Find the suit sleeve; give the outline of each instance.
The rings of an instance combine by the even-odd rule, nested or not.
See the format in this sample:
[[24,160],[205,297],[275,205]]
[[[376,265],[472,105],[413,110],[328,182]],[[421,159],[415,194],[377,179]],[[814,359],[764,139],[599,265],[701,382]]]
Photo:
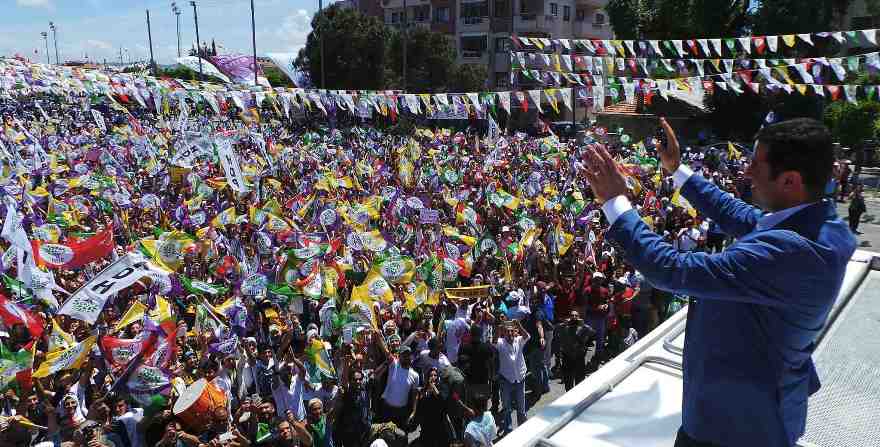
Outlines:
[[717,222],[724,233],[734,237],[740,237],[752,231],[762,214],[759,209],[733,197],[699,175],[691,175],[681,188],[681,194],[686,199],[702,214]]
[[[607,236],[623,246],[628,261],[647,278],[650,283],[661,289],[705,299],[740,302],[773,306],[783,306],[803,295],[790,287],[793,283],[804,289],[803,294],[809,295],[810,250],[795,237],[786,237],[780,232],[769,232],[751,241],[737,243],[719,254],[709,254],[698,252],[679,252],[650,230],[635,211],[631,210],[621,216],[609,230]],[[786,278],[783,266],[793,263],[802,266],[798,271],[798,279]]]

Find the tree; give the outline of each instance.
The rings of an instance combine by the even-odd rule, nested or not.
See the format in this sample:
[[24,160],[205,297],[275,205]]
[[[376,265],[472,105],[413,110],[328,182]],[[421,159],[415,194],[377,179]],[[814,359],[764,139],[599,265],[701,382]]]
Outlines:
[[448,91],[453,92],[477,92],[486,90],[486,82],[488,77],[486,66],[482,64],[461,64],[455,68],[450,77]]
[[753,19],[753,31],[755,35],[772,34],[783,34],[806,33],[829,30],[838,28],[837,19],[845,14],[852,0],[813,0],[806,2],[799,0],[765,0],[760,2]]
[[[307,73],[317,86],[329,89],[352,89],[375,90],[385,89],[385,59],[389,31],[378,18],[364,15],[353,9],[343,8],[337,3],[315,14],[312,20],[312,31],[308,35],[305,47],[301,49],[295,62],[296,66]],[[324,42],[324,53],[326,61],[321,60],[320,49],[320,42],[322,35]],[[326,85],[321,86],[321,67],[323,63],[326,80]]]
[[712,37],[738,35],[743,27],[747,24],[749,0],[609,0],[606,9],[611,24],[617,37],[623,39],[677,39],[693,37]]
[[[456,50],[451,41],[442,33],[434,32],[424,28],[416,28],[409,31],[407,47],[407,91],[428,92],[444,91],[449,84],[451,74],[455,69]],[[391,36],[387,64],[393,78],[388,80],[388,85],[397,88],[402,87],[402,51],[403,41],[401,32],[394,32]]]
[[880,103],[872,100],[865,100],[854,104],[847,102],[836,102],[828,106],[825,110],[825,121],[836,140],[845,146],[854,147],[860,146],[864,140],[874,138],[874,129],[880,115]]
[[267,67],[263,69],[263,73],[266,78],[273,87],[295,87],[294,83],[279,69],[275,67]]

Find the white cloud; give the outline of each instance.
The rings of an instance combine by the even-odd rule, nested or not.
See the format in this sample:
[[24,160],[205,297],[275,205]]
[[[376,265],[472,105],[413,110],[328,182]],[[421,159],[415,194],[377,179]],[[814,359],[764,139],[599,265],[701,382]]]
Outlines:
[[311,25],[312,13],[304,9],[300,9],[285,17],[281,25],[275,32],[275,38],[278,39],[274,42],[273,50],[283,51],[288,52],[293,51],[297,51],[305,45],[307,37],[311,30]]
[[50,0],[16,0],[16,4],[20,6],[27,7],[34,7],[51,8],[54,6]]

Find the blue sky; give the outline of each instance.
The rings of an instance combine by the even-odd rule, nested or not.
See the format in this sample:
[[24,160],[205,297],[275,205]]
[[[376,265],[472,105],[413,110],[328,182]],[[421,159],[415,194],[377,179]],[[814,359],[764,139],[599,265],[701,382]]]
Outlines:
[[[0,56],[9,56],[18,53],[30,58],[45,61],[45,48],[40,33],[48,30],[49,21],[53,21],[58,29],[58,45],[62,60],[82,60],[86,53],[92,61],[119,61],[119,48],[127,48],[133,60],[149,58],[145,10],[150,9],[155,57],[159,64],[172,63],[177,54],[176,19],[171,10],[171,0],[2,0],[3,8],[0,16]],[[317,8],[317,0],[255,0],[257,53],[297,51],[303,46],[310,29],[310,20]],[[251,54],[250,0],[199,0],[198,4],[199,30],[201,39],[210,43],[211,38],[224,47],[220,52]],[[183,11],[180,17],[182,50],[185,54],[195,40],[195,32],[192,9],[188,0],[177,0],[178,7]],[[51,59],[55,60],[51,31],[49,40]]]

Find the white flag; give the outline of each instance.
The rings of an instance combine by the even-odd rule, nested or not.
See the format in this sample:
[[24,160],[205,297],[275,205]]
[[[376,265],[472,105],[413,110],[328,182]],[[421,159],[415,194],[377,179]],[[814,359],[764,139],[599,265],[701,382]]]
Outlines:
[[150,267],[143,256],[137,253],[128,253],[110,265],[75,292],[62,306],[58,313],[70,316],[93,325],[102,310],[108,298],[112,295],[130,286],[143,277],[148,275],[151,271]]
[[246,192],[248,189],[243,177],[238,157],[233,148],[231,140],[223,138],[215,141],[217,148],[218,154],[228,182],[233,191],[240,193]]

